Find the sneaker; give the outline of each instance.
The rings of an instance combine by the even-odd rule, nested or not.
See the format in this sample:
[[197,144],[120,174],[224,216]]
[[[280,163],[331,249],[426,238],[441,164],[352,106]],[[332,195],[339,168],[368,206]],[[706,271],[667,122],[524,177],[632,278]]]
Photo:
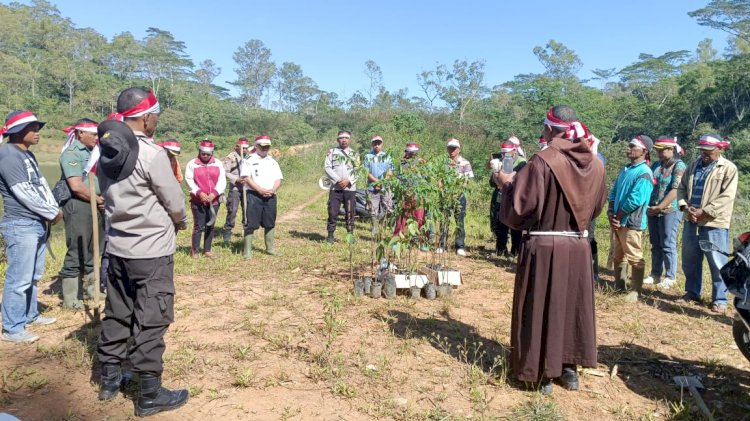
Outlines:
[[419,247],[419,250],[422,252],[429,252],[429,246],[425,245],[423,245]]
[[14,333],[10,333],[2,332],[2,340],[5,341],[19,343],[30,343],[35,341],[39,339],[39,336],[25,330],[20,332]]
[[458,248],[456,252],[458,256],[466,256],[467,254],[463,248]]
[[676,279],[668,278],[664,278],[657,286],[660,288],[664,289],[668,289],[676,284]]
[[435,253],[437,254],[441,254],[445,252],[446,251],[442,248],[438,247],[437,249],[436,247]]
[[643,284],[651,284],[658,283],[659,278],[651,275],[649,275],[649,276],[643,279]]
[[57,319],[53,317],[45,317],[40,315],[34,320],[29,323],[27,323],[27,327],[29,325],[40,325],[38,326],[49,325],[54,323],[58,320]]

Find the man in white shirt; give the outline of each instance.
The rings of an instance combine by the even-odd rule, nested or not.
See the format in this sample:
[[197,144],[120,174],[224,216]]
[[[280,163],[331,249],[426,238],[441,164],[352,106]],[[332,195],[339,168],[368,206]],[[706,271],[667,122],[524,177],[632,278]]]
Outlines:
[[265,134],[257,137],[255,141],[256,153],[243,160],[240,169],[240,178],[247,188],[246,197],[246,222],[244,234],[244,259],[249,260],[252,256],[252,243],[254,231],[260,227],[264,227],[264,236],[267,254],[279,255],[274,246],[274,232],[277,209],[276,192],[280,186],[283,176],[277,161],[268,155],[271,145],[271,138]]

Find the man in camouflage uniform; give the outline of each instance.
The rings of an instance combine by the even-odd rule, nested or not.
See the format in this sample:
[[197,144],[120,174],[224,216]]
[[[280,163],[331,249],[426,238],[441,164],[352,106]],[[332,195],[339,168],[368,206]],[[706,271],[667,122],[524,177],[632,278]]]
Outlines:
[[229,191],[226,202],[227,208],[227,218],[223,230],[223,241],[228,244],[231,240],[231,235],[235,223],[238,207],[241,207],[243,217],[245,214],[245,206],[242,197],[242,183],[240,179],[240,165],[243,159],[247,158],[251,154],[249,140],[243,137],[238,140],[232,152],[224,159],[223,164],[229,187]]
[[[97,140],[97,123],[88,119],[81,119],[75,125],[68,128],[70,142],[59,158],[62,176],[66,180],[72,196],[63,206],[65,226],[65,237],[67,249],[63,266],[58,275],[62,285],[63,309],[83,309],[83,304],[79,297],[81,282],[83,287],[82,296],[86,299],[93,299],[95,291],[94,260],[101,257],[104,241],[100,241],[99,250],[93,251],[93,228],[88,175],[84,171]],[[96,199],[99,206],[103,206],[104,200],[99,194],[99,187],[95,177]],[[97,218],[99,237],[103,239],[103,217]]]

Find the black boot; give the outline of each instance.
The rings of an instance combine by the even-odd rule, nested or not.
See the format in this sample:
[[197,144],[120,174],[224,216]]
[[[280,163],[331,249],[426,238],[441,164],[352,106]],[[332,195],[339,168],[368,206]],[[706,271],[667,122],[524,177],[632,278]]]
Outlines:
[[327,243],[331,244],[335,243],[334,232],[328,232],[328,235],[326,241]]
[[120,365],[114,364],[103,364],[101,370],[100,392],[98,396],[99,400],[111,400],[116,397],[120,389],[122,382],[122,374]]
[[184,389],[174,390],[174,391],[161,387],[161,377],[143,373],[140,376],[140,387],[139,396],[135,405],[135,415],[142,417],[153,415],[160,412],[167,411],[179,408],[187,402],[189,397],[188,391]]
[[560,383],[565,389],[575,391],[579,390],[579,382],[577,374],[577,367],[574,365],[563,365],[563,372],[559,380]]

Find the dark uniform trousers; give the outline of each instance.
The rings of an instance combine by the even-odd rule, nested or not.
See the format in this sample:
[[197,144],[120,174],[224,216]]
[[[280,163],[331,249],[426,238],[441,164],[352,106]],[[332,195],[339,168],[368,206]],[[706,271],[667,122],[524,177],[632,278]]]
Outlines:
[[329,191],[327,229],[328,233],[333,233],[336,228],[336,223],[342,202],[344,205],[346,221],[346,228],[348,232],[353,232],[354,228],[354,220],[356,208],[356,191],[338,190],[334,189]]
[[[169,326],[174,320],[174,295],[173,268],[174,264],[172,255],[150,259],[130,259],[109,255],[109,267],[105,313],[98,345],[98,360],[104,364],[120,364],[129,357],[134,372],[160,375],[163,370],[163,362],[162,357],[165,350],[164,336]],[[133,342],[128,350],[127,342],[132,336]]]
[[490,211],[491,228],[496,237],[496,251],[502,253],[507,252],[507,244],[508,236],[510,233],[511,241],[511,247],[510,251],[511,255],[517,255],[520,250],[520,245],[522,238],[522,234],[520,230],[515,230],[510,228],[501,222],[498,215],[501,203],[498,200],[498,195],[501,195],[500,190],[495,189],[492,196]]
[[259,227],[263,227],[266,231],[274,228],[277,215],[277,197],[275,194],[270,197],[264,197],[252,190],[247,190],[247,204],[246,223],[244,231],[245,234],[253,234]]
[[224,227],[224,231],[232,231],[235,225],[235,222],[238,209],[241,207],[243,215],[245,212],[245,207],[241,198],[241,189],[232,186],[229,191],[226,203],[227,209],[227,216],[226,221]]
[[98,222],[100,245],[98,252],[93,253],[93,235],[92,216],[90,203],[73,198],[63,205],[65,238],[67,249],[63,266],[59,273],[59,278],[76,278],[93,272],[94,266],[94,258],[100,258],[103,251],[104,240],[103,229],[103,218],[99,215]]

